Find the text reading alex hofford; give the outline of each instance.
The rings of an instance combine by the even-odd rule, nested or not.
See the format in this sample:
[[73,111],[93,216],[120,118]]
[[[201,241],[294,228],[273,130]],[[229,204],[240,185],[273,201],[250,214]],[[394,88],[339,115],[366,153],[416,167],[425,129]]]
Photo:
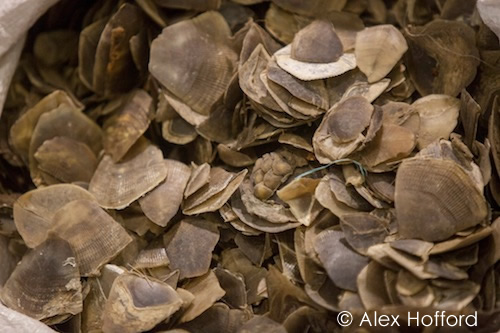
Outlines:
[[[477,311],[469,315],[459,315],[447,314],[446,311],[437,311],[432,315],[421,315],[417,312],[408,312],[407,318],[400,318],[400,315],[379,315],[376,310],[372,313],[364,313],[358,326],[383,327],[392,327],[411,326],[415,327],[424,326],[424,327],[435,326],[462,327],[460,326],[477,327]],[[349,326],[354,321],[351,313],[347,311],[343,311],[338,314],[337,319],[340,326]]]

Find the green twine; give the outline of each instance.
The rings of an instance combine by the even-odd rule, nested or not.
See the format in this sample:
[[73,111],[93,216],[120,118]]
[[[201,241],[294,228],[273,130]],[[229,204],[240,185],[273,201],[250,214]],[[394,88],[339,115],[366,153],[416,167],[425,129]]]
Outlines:
[[360,172],[364,180],[366,178],[367,172],[360,162],[350,159],[345,158],[343,159],[336,160],[328,164],[309,170],[297,176],[295,179],[299,179],[319,171],[327,168],[331,166],[336,164],[349,162],[355,164],[355,165]]

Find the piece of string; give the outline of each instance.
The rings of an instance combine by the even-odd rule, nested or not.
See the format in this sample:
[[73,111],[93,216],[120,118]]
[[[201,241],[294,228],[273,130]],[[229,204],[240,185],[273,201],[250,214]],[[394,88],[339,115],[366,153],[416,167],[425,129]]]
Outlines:
[[295,177],[295,179],[299,179],[317,172],[328,168],[331,166],[342,163],[353,163],[360,172],[364,181],[365,178],[367,174],[366,170],[360,162],[350,159],[345,158],[343,159],[336,160],[328,164],[309,170]]
[[148,276],[132,265],[131,264],[127,264],[127,265],[132,272],[133,273],[134,273],[138,276],[146,280],[146,281],[150,288],[154,288],[153,287]]
[[96,281],[98,285],[100,291],[104,299],[107,301],[107,298],[104,292],[101,284],[99,279],[97,277]]

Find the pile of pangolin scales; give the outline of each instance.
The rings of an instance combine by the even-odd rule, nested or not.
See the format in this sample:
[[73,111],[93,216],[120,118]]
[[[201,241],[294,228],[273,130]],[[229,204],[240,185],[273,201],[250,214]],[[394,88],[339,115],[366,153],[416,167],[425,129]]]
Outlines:
[[[50,9],[32,28],[9,92],[0,123],[0,319],[1,327],[16,327],[16,331],[63,332],[321,332],[354,331],[365,311],[405,316],[409,311],[478,314],[480,332],[496,332],[500,327],[500,99],[499,1],[411,0],[158,0],[62,2]],[[336,320],[339,311],[351,311],[354,323],[344,329]]]

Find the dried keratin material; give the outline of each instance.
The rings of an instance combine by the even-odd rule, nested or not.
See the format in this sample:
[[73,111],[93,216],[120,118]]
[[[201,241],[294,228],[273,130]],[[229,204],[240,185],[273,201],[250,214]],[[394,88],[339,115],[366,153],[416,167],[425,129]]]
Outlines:
[[[0,57],[0,73],[15,72],[0,120],[0,295],[0,326],[7,331],[33,331],[30,321],[17,318],[23,313],[57,331],[108,332],[338,332],[337,312],[350,311],[353,315],[352,331],[366,312],[405,317],[445,311],[445,315],[477,313],[477,331],[499,332],[500,186],[499,45],[495,1],[271,0],[182,0],[90,1],[80,6],[61,0],[33,28],[16,69],[2,67],[11,55]],[[0,32],[31,23],[30,16],[0,11]]]

